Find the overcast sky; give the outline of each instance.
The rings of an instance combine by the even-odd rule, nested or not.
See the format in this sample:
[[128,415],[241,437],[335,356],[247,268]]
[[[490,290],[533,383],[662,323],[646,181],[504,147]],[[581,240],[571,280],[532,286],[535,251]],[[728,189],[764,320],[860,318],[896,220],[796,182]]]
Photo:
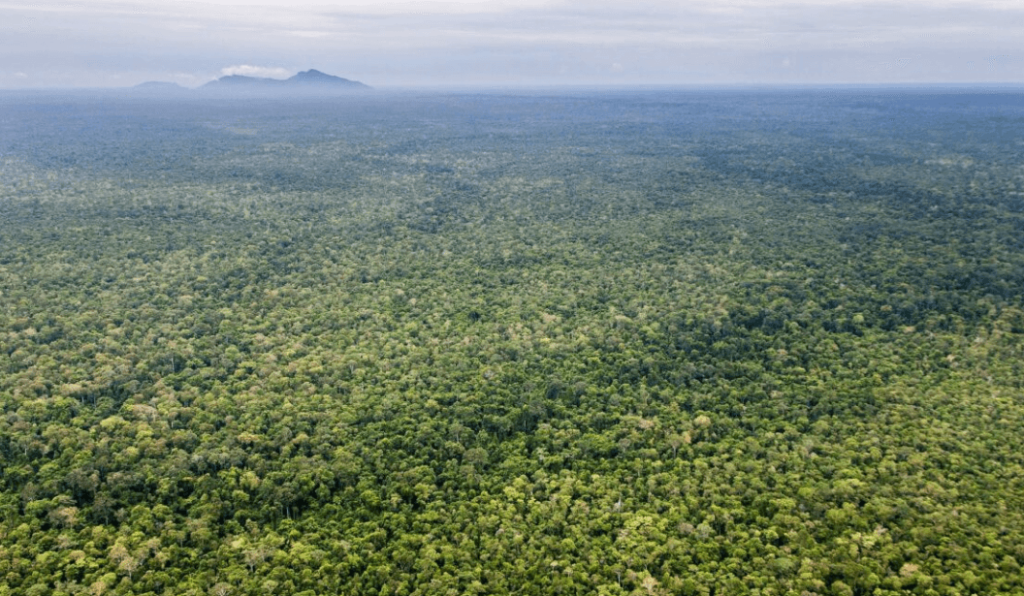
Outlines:
[[0,0],[0,88],[129,86],[152,79],[196,86],[230,72],[282,78],[310,67],[379,87],[424,85],[675,84],[761,84],[991,82],[1024,83],[1024,0],[890,0],[875,2],[856,0],[453,0],[438,2],[419,0],[218,0],[211,2],[123,0]]

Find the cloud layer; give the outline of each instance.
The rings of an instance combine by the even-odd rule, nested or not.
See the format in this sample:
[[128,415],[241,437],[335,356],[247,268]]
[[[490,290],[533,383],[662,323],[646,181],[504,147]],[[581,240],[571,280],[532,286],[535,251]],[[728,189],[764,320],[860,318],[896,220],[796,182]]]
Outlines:
[[1024,82],[1024,4],[1016,0],[909,0],[900,3],[852,0],[693,0],[686,2],[655,0],[569,2],[538,0],[451,0],[446,2],[277,0],[216,0],[204,3],[82,0],[72,3],[43,0],[10,3],[0,0],[0,88],[33,85],[124,85],[157,78],[195,85],[228,73],[281,78],[300,70],[315,68],[379,86],[413,84],[636,84],[986,82]]
[[222,76],[239,75],[251,77],[282,79],[288,78],[295,73],[287,69],[279,67],[258,66],[248,65],[236,65],[222,68],[220,72]]

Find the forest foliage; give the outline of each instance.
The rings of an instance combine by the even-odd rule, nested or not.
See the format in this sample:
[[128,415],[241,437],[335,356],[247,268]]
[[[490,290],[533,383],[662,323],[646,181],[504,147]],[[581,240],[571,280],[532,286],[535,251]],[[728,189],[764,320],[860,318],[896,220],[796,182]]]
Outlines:
[[859,90],[385,95],[297,102],[129,101],[113,97],[0,96],[0,540],[0,594],[684,594],[935,594],[1024,594],[1024,182],[1024,104],[1019,93]]

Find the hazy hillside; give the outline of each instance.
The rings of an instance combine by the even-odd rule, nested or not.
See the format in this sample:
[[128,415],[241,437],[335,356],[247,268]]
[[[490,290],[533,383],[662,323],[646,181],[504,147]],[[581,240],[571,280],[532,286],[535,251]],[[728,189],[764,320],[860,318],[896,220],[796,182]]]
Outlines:
[[307,70],[284,80],[236,75],[225,76],[201,86],[200,90],[208,93],[213,92],[224,93],[237,92],[289,94],[319,92],[323,93],[330,92],[369,90],[370,87],[360,82],[326,74],[316,70]]

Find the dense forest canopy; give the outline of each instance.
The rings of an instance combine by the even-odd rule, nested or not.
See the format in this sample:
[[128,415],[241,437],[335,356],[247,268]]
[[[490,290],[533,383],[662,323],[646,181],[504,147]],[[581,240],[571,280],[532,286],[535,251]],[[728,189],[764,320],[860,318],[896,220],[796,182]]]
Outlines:
[[289,102],[135,98],[106,94],[0,93],[0,594],[607,594],[923,594],[1024,594],[1024,169],[1024,96],[1012,90],[836,89],[773,91],[649,91],[375,95]]

